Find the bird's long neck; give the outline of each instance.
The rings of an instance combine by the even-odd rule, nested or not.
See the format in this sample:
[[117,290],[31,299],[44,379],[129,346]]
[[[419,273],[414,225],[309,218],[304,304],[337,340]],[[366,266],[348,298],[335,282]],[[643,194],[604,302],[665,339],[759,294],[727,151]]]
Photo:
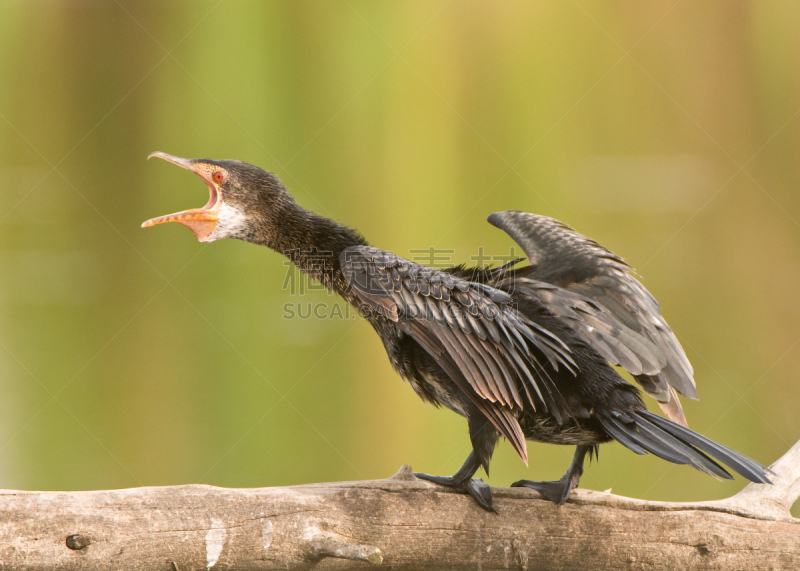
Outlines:
[[366,240],[356,231],[328,218],[304,209],[292,201],[275,212],[270,225],[270,231],[260,235],[258,240],[253,240],[283,254],[302,271],[318,281],[328,289],[350,300],[350,295],[340,267],[340,254],[348,247],[367,244]]

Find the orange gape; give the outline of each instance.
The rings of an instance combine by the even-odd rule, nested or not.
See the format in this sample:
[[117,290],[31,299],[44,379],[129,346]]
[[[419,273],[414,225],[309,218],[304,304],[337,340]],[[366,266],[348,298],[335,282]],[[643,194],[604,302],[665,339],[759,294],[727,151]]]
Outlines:
[[154,156],[169,161],[195,173],[206,183],[210,192],[210,199],[204,207],[192,209],[150,219],[143,223],[142,228],[168,222],[176,222],[188,227],[199,241],[205,241],[214,231],[217,225],[219,208],[222,202],[220,192],[219,184],[224,183],[228,176],[227,171],[220,167],[204,163],[172,156],[165,153],[155,152],[148,156],[149,158]]

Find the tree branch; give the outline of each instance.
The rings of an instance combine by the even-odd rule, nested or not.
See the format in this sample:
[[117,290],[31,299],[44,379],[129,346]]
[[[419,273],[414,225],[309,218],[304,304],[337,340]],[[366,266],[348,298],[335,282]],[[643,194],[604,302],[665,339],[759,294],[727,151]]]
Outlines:
[[791,517],[789,510],[800,494],[800,442],[773,465],[775,486],[751,485],[727,500],[692,503],[650,502],[579,489],[562,508],[540,499],[531,489],[493,489],[498,515],[482,511],[470,498],[415,478],[407,465],[389,480],[253,489],[227,489],[201,485],[86,492],[0,491],[0,569],[28,570],[39,569],[94,569],[183,571],[205,569],[357,569],[380,565],[397,569],[495,569],[506,568],[554,570],[593,568],[672,570],[749,569],[800,569],[800,521]]

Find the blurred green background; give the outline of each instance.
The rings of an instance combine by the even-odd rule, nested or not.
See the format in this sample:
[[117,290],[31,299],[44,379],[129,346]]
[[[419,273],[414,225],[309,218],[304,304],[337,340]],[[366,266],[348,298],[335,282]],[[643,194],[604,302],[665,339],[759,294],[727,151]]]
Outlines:
[[[800,6],[795,2],[609,2],[369,1],[48,1],[0,3],[0,310],[0,488],[69,490],[194,483],[244,487],[389,477],[403,462],[430,473],[451,474],[469,452],[466,425],[457,415],[423,405],[391,369],[375,332],[361,319],[284,319],[284,304],[333,303],[325,292],[283,290],[289,269],[278,254],[234,240],[202,245],[178,224],[140,230],[143,219],[204,204],[208,191],[195,177],[168,163],[144,160],[156,149],[185,157],[239,158],[279,173],[301,204],[361,230],[374,245],[408,256],[413,249],[451,249],[453,262],[468,262],[480,252],[507,255],[511,240],[484,221],[489,212],[512,208],[558,217],[628,259],[657,298],[695,367],[701,401],[685,403],[691,427],[769,465],[800,437],[800,294],[800,117]],[[633,454],[613,443],[587,471],[582,486],[652,499],[693,500],[729,496],[744,484],[717,481],[688,468]],[[530,443],[530,470],[502,443],[494,458],[491,484],[559,477],[573,450]]]

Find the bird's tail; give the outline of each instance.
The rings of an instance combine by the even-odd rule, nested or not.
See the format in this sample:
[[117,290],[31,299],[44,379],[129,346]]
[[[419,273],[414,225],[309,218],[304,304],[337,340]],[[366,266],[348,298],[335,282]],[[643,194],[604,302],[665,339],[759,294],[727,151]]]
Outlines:
[[619,442],[637,454],[651,453],[663,459],[678,464],[688,464],[701,471],[726,479],[733,478],[720,464],[724,465],[751,481],[759,483],[771,483],[767,476],[769,469],[739,453],[715,442],[683,426],[645,410],[624,412],[614,412],[601,418],[600,422],[607,433]]

